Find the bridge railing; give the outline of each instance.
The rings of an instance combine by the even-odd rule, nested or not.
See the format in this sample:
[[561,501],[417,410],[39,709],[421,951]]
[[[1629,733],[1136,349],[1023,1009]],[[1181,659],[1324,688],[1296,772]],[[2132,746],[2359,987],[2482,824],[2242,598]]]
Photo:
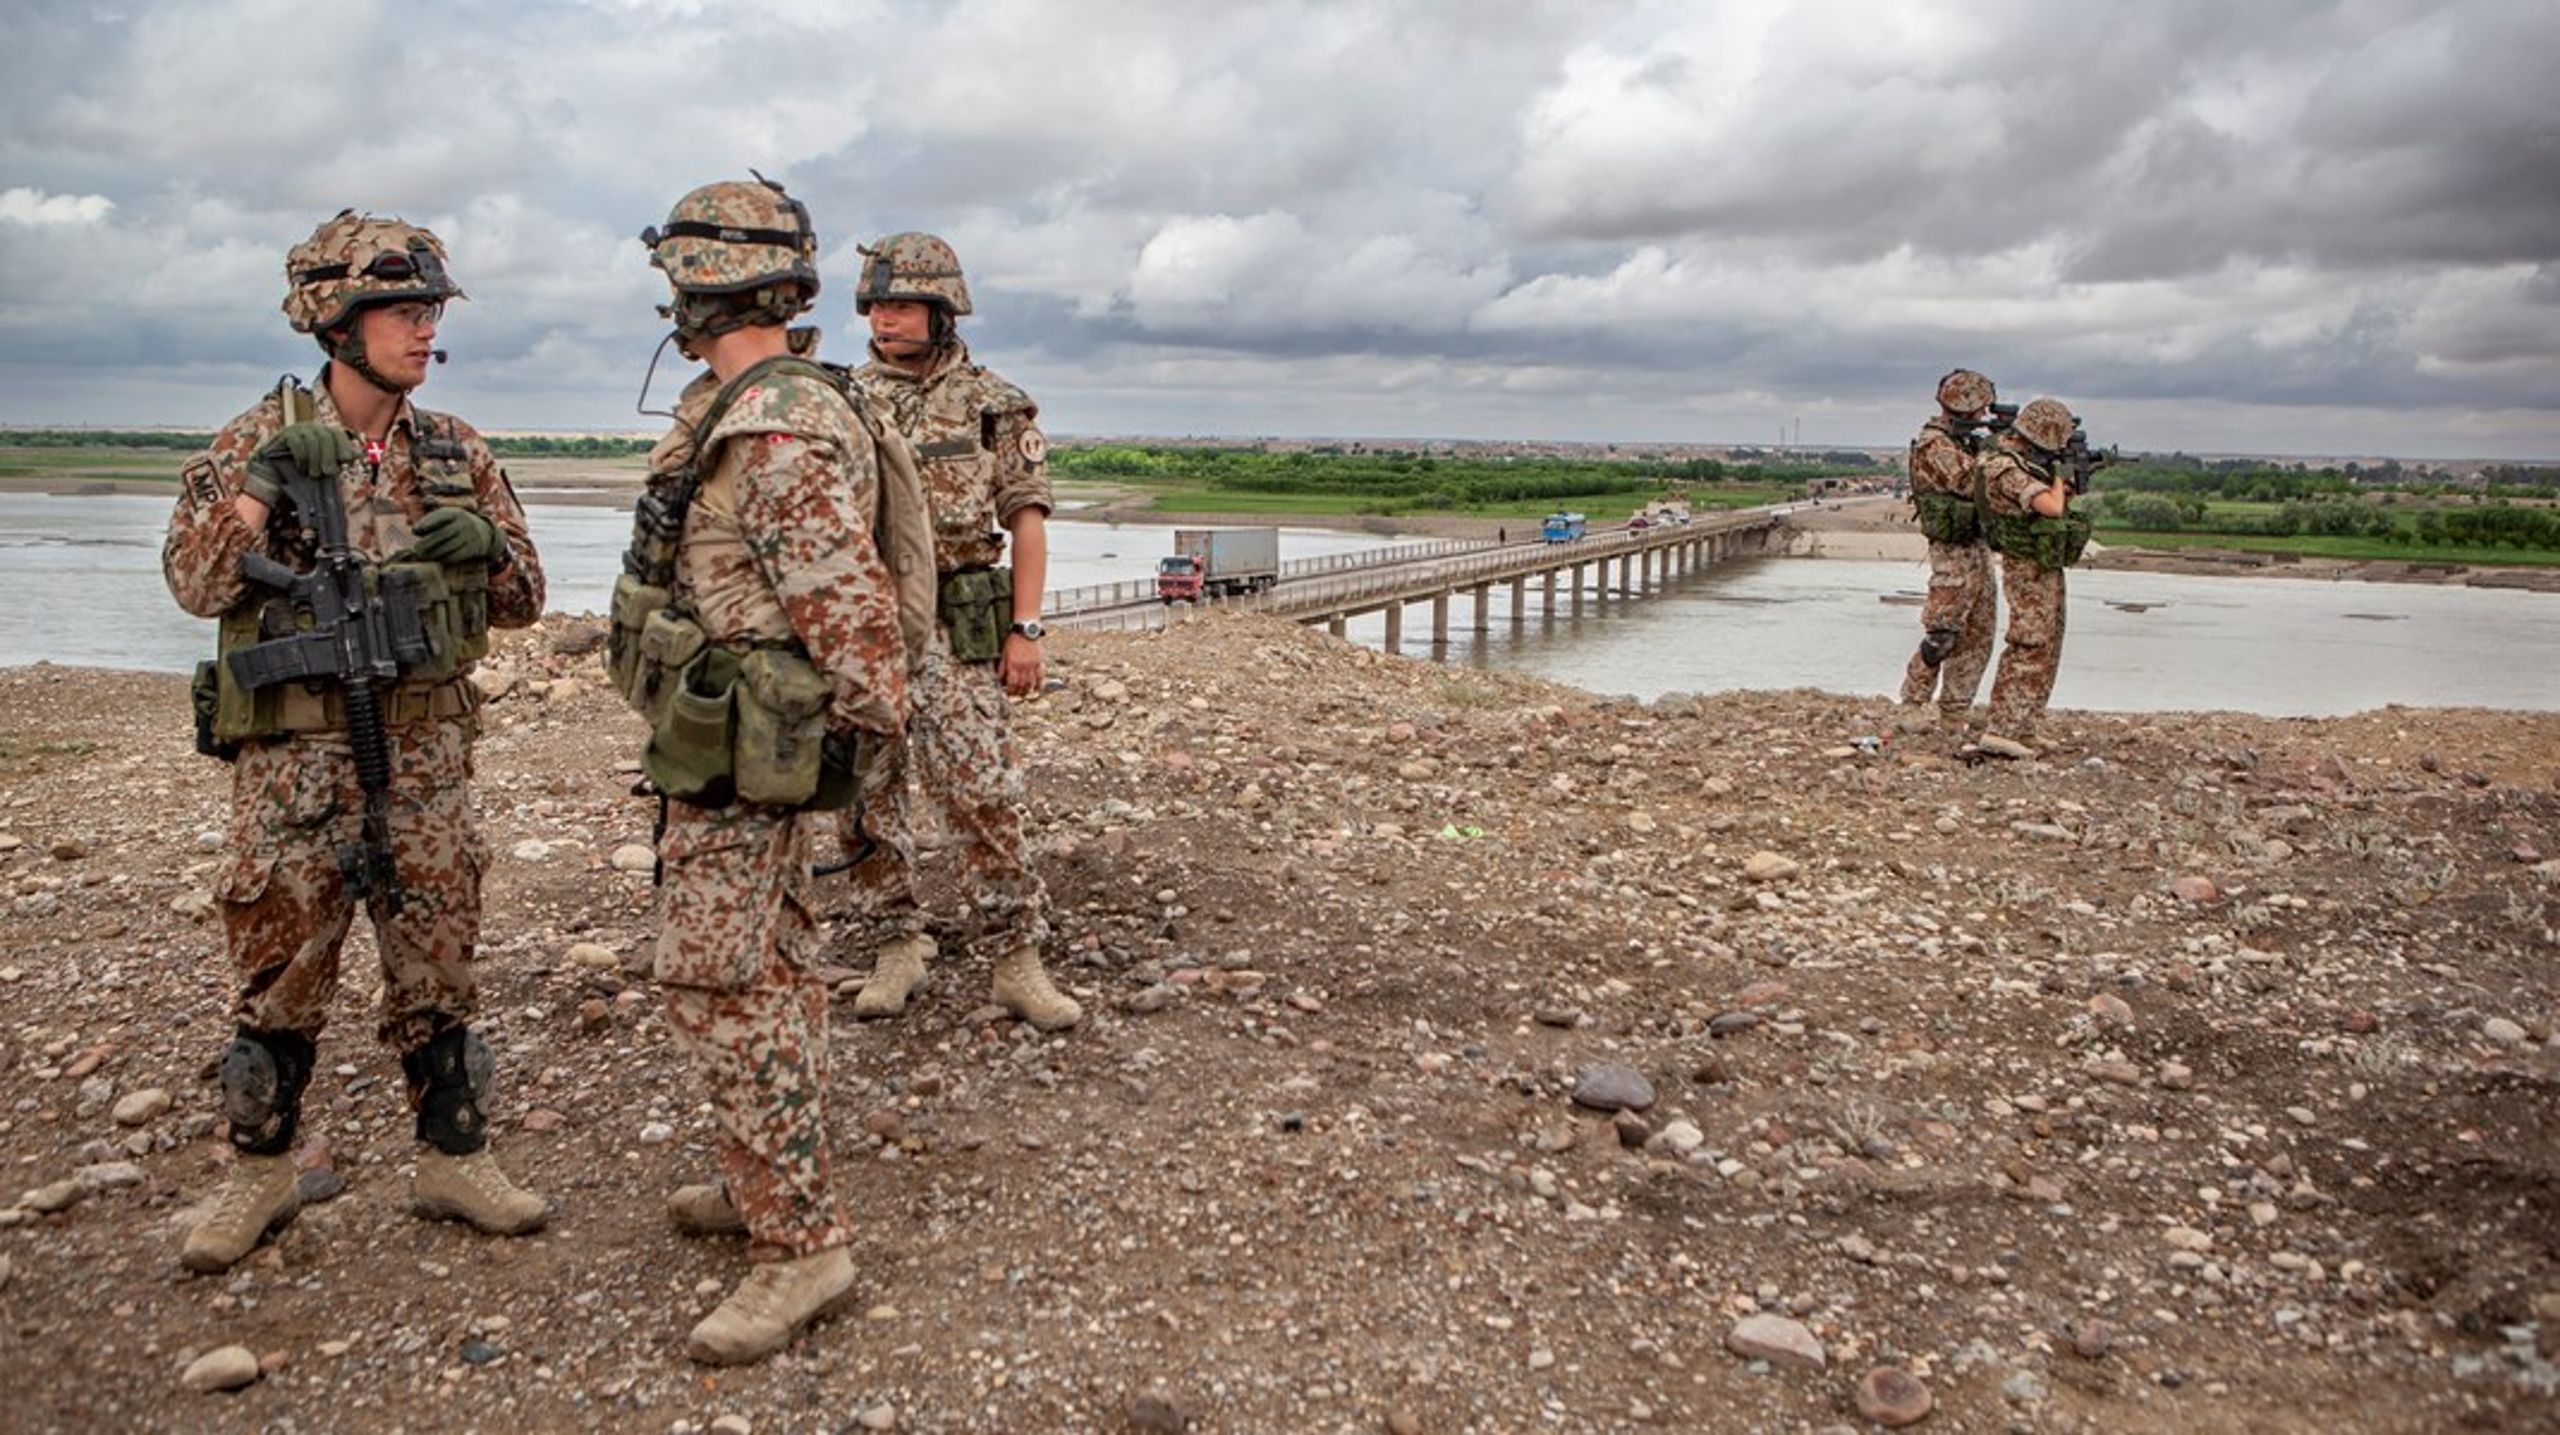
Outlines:
[[[1487,539],[1441,539],[1285,561],[1280,569],[1283,582],[1314,576],[1397,565],[1500,546]],[[1067,617],[1156,599],[1156,578],[1151,574],[1144,578],[1053,590],[1043,596],[1043,617]]]

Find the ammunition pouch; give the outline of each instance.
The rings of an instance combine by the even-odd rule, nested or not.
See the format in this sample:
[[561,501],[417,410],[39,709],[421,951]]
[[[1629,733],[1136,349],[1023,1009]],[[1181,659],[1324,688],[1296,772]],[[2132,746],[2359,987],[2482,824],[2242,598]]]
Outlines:
[[674,606],[669,589],[644,583],[627,572],[617,580],[611,602],[607,670],[618,692],[653,728],[657,725],[685,672],[708,645],[708,636],[687,609]]
[[204,660],[197,663],[191,683],[190,698],[195,730],[195,749],[199,754],[225,762],[235,761],[241,749],[240,742],[223,740],[215,735],[221,699],[220,664],[218,660]]
[[964,662],[993,662],[1000,657],[1010,621],[1012,594],[1010,569],[1001,566],[959,569],[942,577],[937,594],[937,617],[945,630],[953,659]]
[[2086,513],[2072,512],[2063,516],[1993,517],[1990,541],[2005,555],[2059,570],[2077,562],[2090,540],[2093,524]]
[[758,648],[739,661],[732,777],[740,800],[794,808],[809,804],[817,795],[821,775],[831,683],[806,657],[787,649]]
[[[663,694],[643,756],[643,771],[657,789],[671,799],[706,808],[725,807],[736,799],[733,760],[736,725],[736,695],[740,666],[739,654],[725,647],[701,646],[681,667],[659,669],[675,676],[660,689]],[[701,630],[688,619],[682,621],[698,635]]]
[[1966,544],[1978,541],[1981,536],[1981,526],[1977,509],[1970,498],[1948,494],[1929,493],[1918,495],[1915,500],[1920,530],[1929,541],[1952,544]]
[[476,662],[490,651],[489,589],[490,569],[486,563],[443,564],[442,576],[449,603],[450,658],[456,670],[463,664]]

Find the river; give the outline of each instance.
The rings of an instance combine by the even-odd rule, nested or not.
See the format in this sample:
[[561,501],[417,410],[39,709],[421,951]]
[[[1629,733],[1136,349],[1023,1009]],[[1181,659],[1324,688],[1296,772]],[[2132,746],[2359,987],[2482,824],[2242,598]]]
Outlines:
[[[2267,715],[2330,716],[2395,703],[2560,711],[2560,595],[2431,586],[2185,576],[2090,570],[2075,573],[2057,706],[2126,711],[2230,709]],[[1532,673],[1593,691],[1650,698],[1667,692],[1808,687],[1850,694],[1890,693],[1918,635],[1917,609],[1878,602],[1880,595],[1924,587],[1925,564],[1831,559],[1758,559],[1711,568],[1638,600],[1587,598],[1581,615],[1541,615],[1534,583],[1524,624],[1510,624],[1507,590],[1496,589],[1490,631],[1473,633],[1473,603],[1453,601],[1449,662]],[[0,494],[0,666],[46,662],[180,672],[209,652],[211,625],[176,610],[157,572],[168,500],[153,496]],[[557,610],[602,612],[628,531],[628,515],[613,509],[535,504],[529,509]],[[1170,547],[1169,525],[1052,523],[1052,587],[1141,579]],[[1332,530],[1285,529],[1281,549],[1291,559],[1376,547],[1389,540]],[[1429,654],[1423,608],[1407,619],[1407,653]],[[1381,642],[1383,621],[1373,616],[1350,625],[1354,640]]]

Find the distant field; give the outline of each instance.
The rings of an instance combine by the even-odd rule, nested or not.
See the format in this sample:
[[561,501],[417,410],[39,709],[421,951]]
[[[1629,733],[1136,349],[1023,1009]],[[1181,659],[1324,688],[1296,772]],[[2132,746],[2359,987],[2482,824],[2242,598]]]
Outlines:
[[106,447],[88,448],[52,448],[0,447],[0,479],[34,478],[69,482],[172,481],[189,454],[178,450]]
[[2521,548],[2487,545],[2428,544],[2388,538],[2300,535],[2281,536],[2190,532],[2158,532],[2100,528],[2096,540],[2104,545],[2172,549],[2209,548],[2245,552],[2282,553],[2346,559],[2464,564],[2482,566],[2560,566],[2560,549],[2532,547]]

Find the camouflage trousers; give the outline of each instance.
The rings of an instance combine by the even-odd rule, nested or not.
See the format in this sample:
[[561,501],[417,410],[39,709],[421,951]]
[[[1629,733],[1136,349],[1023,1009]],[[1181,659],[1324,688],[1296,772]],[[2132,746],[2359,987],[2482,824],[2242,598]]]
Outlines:
[[1988,546],[1978,542],[1958,544],[1931,541],[1928,545],[1931,576],[1921,618],[1925,638],[1907,666],[1899,699],[1906,705],[1921,705],[1935,699],[1949,716],[1961,717],[1968,713],[1990,658],[1996,626],[1996,600]]
[[809,902],[809,845],[804,818],[789,810],[744,803],[714,810],[672,802],[658,851],[664,868],[655,974],[664,988],[667,1021],[705,1084],[718,1128],[718,1166],[747,1229],[753,1261],[783,1260],[851,1243],[853,1230],[834,1188],[823,1113],[828,1056],[827,991],[816,973],[817,933]]
[[850,873],[858,905],[882,938],[919,932],[926,925],[917,894],[914,822],[919,800],[935,805],[959,854],[961,883],[970,909],[963,914],[963,940],[986,953],[999,954],[1023,943],[1044,944],[1049,936],[1046,888],[1029,864],[1023,817],[1027,785],[1007,728],[1007,699],[995,663],[964,663],[953,659],[940,629],[909,683],[912,710],[903,745],[892,750],[860,810],[861,834],[873,845]]
[[2065,571],[2004,554],[2001,563],[2001,585],[2009,610],[2005,641],[1990,699],[1987,723],[1990,732],[2017,738],[2031,731],[2045,709],[2057,677],[2065,625]]
[[[317,1037],[328,1019],[356,906],[341,871],[339,848],[361,840],[363,798],[345,736],[327,732],[247,744],[235,763],[231,822],[216,888],[230,961],[240,981],[234,1016],[246,1027]],[[471,965],[481,920],[480,887],[488,852],[472,815],[469,786],[476,717],[461,715],[390,729],[393,770],[389,829],[403,902],[398,915],[373,921],[384,982],[376,1033],[383,1043],[405,1054],[472,1013],[475,998]]]

